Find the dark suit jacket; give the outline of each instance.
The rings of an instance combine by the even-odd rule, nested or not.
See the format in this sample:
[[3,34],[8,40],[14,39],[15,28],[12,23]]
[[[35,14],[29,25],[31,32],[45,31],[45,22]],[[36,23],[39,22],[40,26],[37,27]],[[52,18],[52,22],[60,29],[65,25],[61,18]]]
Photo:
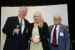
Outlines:
[[17,25],[19,25],[19,30],[20,28],[20,26],[18,16],[14,16],[16,17],[9,17],[6,22],[3,29],[3,33],[5,33],[7,35],[5,43],[3,50],[26,50],[27,47],[28,49],[28,32],[29,28],[28,30],[29,24],[29,22],[25,19],[24,18],[25,26],[23,34],[20,34],[21,32],[20,30],[19,34],[20,35],[14,34],[13,36],[13,29],[16,28]]
[[[47,38],[49,37],[49,33],[48,26],[46,22],[44,22],[44,24],[42,28],[38,27],[39,28],[39,32],[41,43],[42,41],[43,50],[50,50],[49,47],[48,41]],[[32,35],[32,31],[34,26],[34,23],[31,23],[29,29],[29,35],[30,33],[29,37],[33,36]],[[40,48],[39,47],[39,49],[40,49]]]

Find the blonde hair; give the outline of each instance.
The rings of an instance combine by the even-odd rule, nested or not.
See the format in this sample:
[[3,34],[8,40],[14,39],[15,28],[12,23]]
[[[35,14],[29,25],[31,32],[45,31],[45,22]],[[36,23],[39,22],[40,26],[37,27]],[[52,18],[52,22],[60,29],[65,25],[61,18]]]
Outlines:
[[[38,26],[42,28],[43,26],[44,20],[42,15],[40,11],[36,11],[33,16],[34,19],[34,16],[38,15],[40,18],[40,22]],[[35,22],[35,21],[34,20],[34,22]]]

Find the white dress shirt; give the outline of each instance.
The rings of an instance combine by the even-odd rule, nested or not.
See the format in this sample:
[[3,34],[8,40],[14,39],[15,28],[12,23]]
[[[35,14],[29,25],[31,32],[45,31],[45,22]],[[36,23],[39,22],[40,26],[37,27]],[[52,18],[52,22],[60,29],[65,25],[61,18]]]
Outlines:
[[[61,24],[57,25],[56,30],[56,43],[58,46],[58,41],[59,29],[60,25]],[[51,32],[51,45],[53,41],[53,32],[56,25],[55,24]]]
[[[25,27],[25,23],[23,18],[22,20],[22,26],[21,30],[22,28],[21,33],[23,33]],[[22,18],[18,17],[19,21],[19,23],[21,23],[21,19]]]

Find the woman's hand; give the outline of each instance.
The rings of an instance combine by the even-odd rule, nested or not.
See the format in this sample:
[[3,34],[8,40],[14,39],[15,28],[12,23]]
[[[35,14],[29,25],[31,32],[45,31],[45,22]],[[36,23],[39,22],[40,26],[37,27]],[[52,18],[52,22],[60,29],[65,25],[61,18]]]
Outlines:
[[40,41],[40,39],[37,39],[33,41],[35,42],[33,43],[38,44]]
[[36,44],[40,42],[40,40],[38,36],[32,36],[31,39],[31,41],[35,43]]
[[33,39],[33,37],[32,37],[29,39],[33,42],[34,42]]

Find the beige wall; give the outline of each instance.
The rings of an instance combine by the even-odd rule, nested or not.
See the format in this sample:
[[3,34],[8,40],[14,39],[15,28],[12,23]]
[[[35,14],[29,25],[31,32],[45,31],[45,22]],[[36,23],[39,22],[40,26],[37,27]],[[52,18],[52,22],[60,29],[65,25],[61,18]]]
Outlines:
[[[53,20],[54,14],[59,13],[61,14],[62,18],[62,23],[66,25],[68,25],[68,16],[67,11],[68,13],[67,8],[67,4],[62,4],[58,5],[54,5],[40,6],[31,6],[27,7],[28,9],[28,13],[26,17],[26,18],[31,24],[33,21],[33,13],[36,11],[40,11],[42,14],[44,19],[48,24],[48,26],[53,24]],[[7,18],[11,16],[17,16],[18,15],[18,11],[19,7],[1,7],[1,50],[3,50],[3,47],[5,42],[5,38],[6,38],[4,34],[2,33],[2,29],[4,25]]]

